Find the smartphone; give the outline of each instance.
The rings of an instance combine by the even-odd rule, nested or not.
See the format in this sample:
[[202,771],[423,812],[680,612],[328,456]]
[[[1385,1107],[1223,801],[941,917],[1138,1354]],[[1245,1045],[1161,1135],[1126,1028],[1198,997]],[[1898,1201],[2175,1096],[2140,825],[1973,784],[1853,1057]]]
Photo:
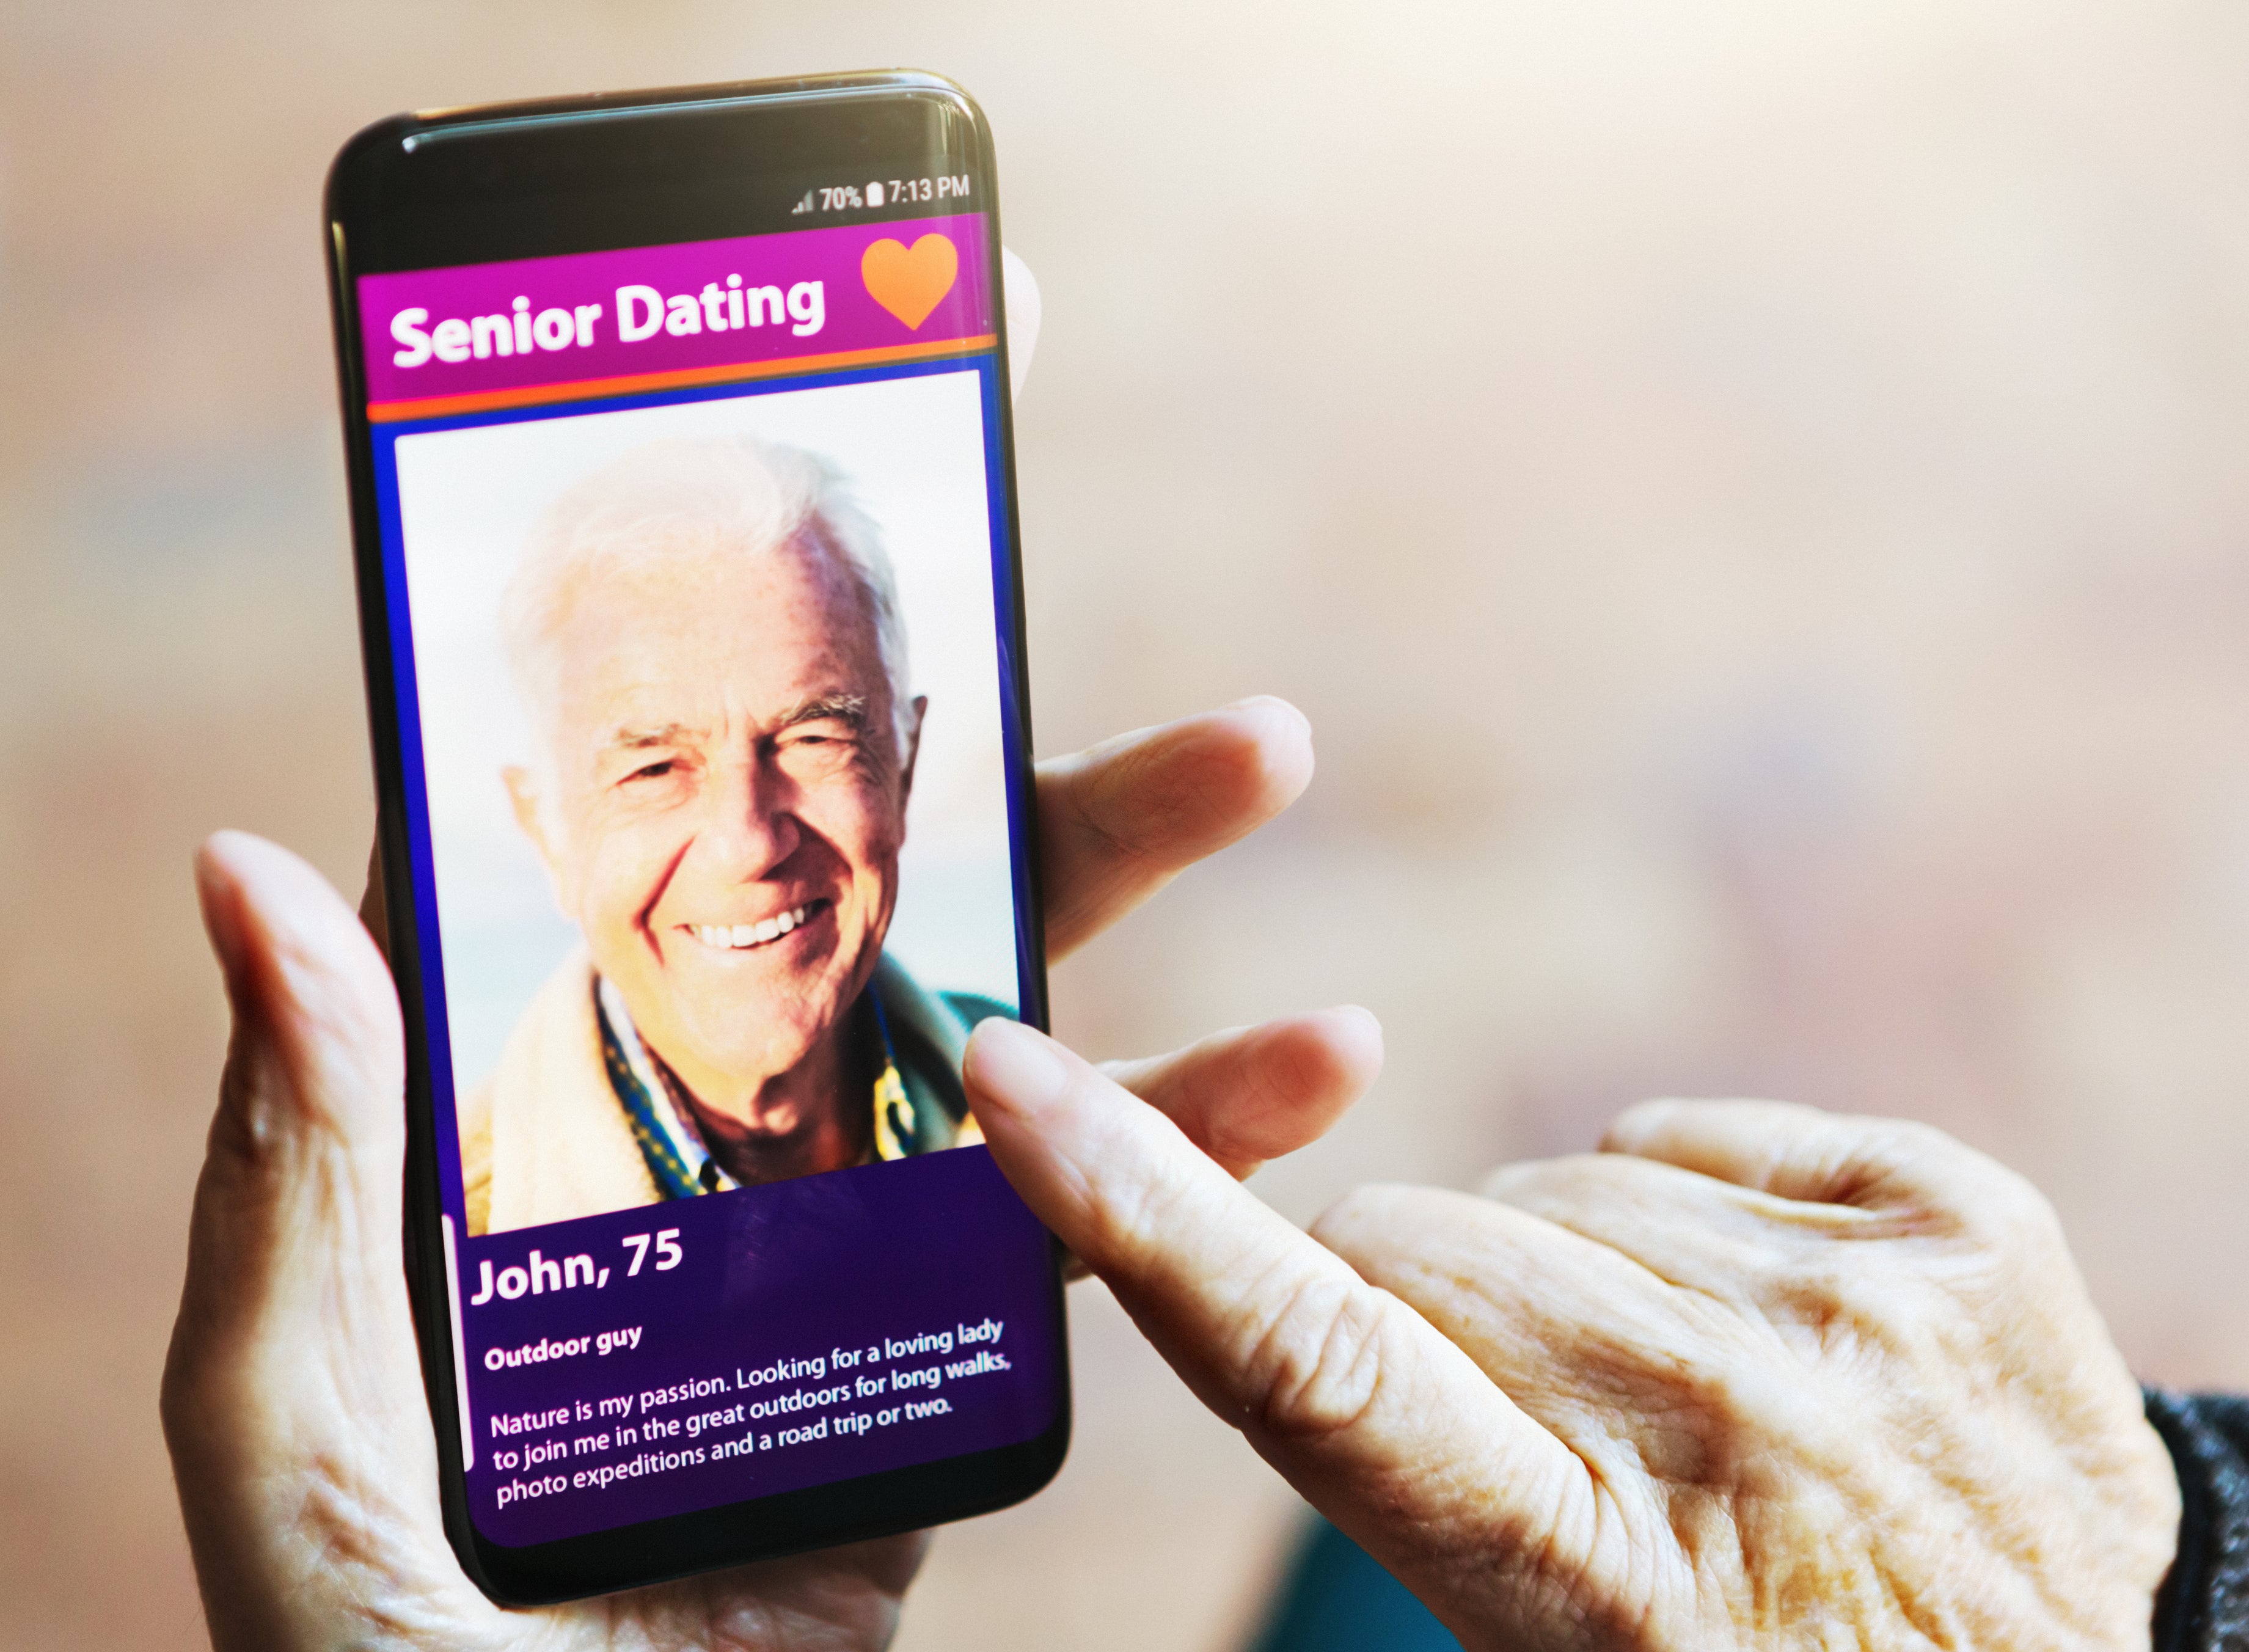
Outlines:
[[884,72],[401,115],[361,132],[337,156],[325,199],[391,957],[408,1034],[407,1263],[451,1540],[468,1574],[499,1602],[544,1603],[963,1518],[1028,1497],[1060,1467],[1070,1417],[1058,1250],[982,1147],[959,1079],[966,1038],[987,1015],[1046,1024],[999,221],[989,128],[961,88],[932,75]]

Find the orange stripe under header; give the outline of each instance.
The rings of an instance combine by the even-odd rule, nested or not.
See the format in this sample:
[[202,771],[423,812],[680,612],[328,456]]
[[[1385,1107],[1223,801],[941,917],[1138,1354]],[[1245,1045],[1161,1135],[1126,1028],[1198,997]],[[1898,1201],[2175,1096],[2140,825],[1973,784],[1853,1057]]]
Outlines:
[[996,335],[986,335],[751,362],[712,366],[367,404],[368,416],[372,423],[391,423],[700,385],[730,382],[787,375],[935,358],[995,348]]

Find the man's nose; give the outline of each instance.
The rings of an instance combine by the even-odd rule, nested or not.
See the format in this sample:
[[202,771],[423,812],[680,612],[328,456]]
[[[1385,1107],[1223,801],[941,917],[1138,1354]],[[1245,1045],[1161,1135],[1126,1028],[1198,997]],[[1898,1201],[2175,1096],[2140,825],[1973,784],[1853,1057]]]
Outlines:
[[698,838],[697,850],[723,875],[739,881],[753,881],[767,875],[788,859],[802,840],[802,829],[789,804],[787,789],[781,779],[754,761],[739,761],[721,765],[711,790],[709,815]]

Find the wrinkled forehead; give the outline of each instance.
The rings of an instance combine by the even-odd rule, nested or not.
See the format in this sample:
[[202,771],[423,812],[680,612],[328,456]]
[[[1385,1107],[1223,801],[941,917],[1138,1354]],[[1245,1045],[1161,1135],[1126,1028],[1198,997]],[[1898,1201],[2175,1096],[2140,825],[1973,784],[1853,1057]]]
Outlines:
[[886,708],[888,696],[872,601],[849,564],[816,531],[753,550],[685,535],[607,547],[581,561],[558,603],[556,736],[565,747],[602,737],[621,724],[774,716],[811,696],[848,694]]

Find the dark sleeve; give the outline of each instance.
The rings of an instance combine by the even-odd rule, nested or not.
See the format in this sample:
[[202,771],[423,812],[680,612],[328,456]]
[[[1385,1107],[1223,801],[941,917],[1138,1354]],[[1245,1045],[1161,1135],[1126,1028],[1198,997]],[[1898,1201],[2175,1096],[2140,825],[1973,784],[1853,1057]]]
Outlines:
[[2167,1445],[2177,1468],[2184,1508],[2177,1559],[2156,1598],[2153,1642],[2155,1652],[2249,1652],[2249,1399],[2224,1395],[2182,1395],[2151,1388],[2146,1391],[2147,1415]]

